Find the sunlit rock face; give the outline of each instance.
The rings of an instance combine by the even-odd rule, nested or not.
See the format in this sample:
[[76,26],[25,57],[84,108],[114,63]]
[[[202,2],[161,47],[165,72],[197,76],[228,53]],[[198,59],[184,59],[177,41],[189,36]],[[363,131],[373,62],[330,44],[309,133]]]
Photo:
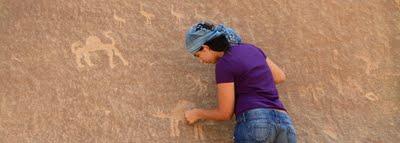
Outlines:
[[296,128],[299,142],[319,143],[326,142],[398,142],[400,138],[400,11],[399,0],[372,0],[368,1],[354,0],[323,1],[315,0],[299,1],[277,0],[268,1],[264,0],[246,1],[233,0],[213,1],[192,1],[170,0],[166,1],[136,0],[101,1],[97,0],[67,1],[41,0],[30,1],[24,0],[0,0],[0,142],[231,142],[235,120],[220,122],[201,122],[195,125],[187,125],[183,117],[183,111],[194,107],[211,108],[217,105],[214,71],[214,65],[202,64],[184,49],[184,35],[188,27],[201,20],[207,20],[233,27],[242,37],[244,42],[253,44],[263,49],[268,56],[286,72],[287,80],[277,86],[282,100],[292,118]]

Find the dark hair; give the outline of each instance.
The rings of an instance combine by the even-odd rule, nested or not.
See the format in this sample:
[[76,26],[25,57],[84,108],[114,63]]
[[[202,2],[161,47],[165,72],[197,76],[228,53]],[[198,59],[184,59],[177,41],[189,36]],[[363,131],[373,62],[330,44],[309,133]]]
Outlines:
[[[219,51],[219,52],[223,51],[224,52],[230,49],[230,45],[224,34],[210,40],[203,44],[209,46],[211,50],[215,51]],[[215,27],[212,23],[204,22],[206,23],[201,23],[196,26],[196,31],[201,30],[203,28],[210,30],[211,30]],[[202,50],[202,48],[199,49]]]

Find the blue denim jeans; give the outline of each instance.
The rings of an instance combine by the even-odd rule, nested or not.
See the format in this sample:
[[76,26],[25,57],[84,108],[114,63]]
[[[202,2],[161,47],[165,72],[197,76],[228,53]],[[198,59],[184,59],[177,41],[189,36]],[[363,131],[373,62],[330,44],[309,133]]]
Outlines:
[[240,115],[236,116],[236,124],[234,134],[234,139],[235,143],[296,143],[296,133],[291,120],[287,113],[273,109],[263,108],[255,108],[257,109],[252,109],[240,114]]

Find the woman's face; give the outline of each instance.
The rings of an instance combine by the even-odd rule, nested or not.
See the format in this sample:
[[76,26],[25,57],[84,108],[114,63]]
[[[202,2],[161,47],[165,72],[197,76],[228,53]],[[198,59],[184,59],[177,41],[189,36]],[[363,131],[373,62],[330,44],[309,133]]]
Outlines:
[[218,56],[215,51],[213,51],[209,48],[210,47],[206,45],[202,45],[203,49],[199,51],[194,54],[194,56],[200,60],[200,62],[208,64],[215,64],[217,61],[219,57]]

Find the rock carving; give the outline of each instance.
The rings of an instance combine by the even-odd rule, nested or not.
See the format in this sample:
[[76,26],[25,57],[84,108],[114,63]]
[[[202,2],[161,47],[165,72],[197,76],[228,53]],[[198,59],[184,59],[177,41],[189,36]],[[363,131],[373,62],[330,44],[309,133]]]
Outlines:
[[110,44],[106,44],[102,42],[101,41],[97,36],[89,36],[86,40],[85,45],[80,41],[74,42],[71,47],[72,52],[75,54],[76,58],[76,62],[79,68],[84,67],[84,66],[81,62],[82,58],[86,63],[86,64],[90,66],[94,66],[90,59],[90,54],[93,52],[101,51],[105,51],[107,53],[110,67],[113,68],[115,67],[114,62],[114,56],[117,56],[122,61],[124,65],[128,65],[128,63],[122,56],[120,52],[115,46],[115,40],[109,34],[113,33],[110,31],[106,31],[108,32],[104,32],[104,34],[107,38],[111,39],[112,43]]

